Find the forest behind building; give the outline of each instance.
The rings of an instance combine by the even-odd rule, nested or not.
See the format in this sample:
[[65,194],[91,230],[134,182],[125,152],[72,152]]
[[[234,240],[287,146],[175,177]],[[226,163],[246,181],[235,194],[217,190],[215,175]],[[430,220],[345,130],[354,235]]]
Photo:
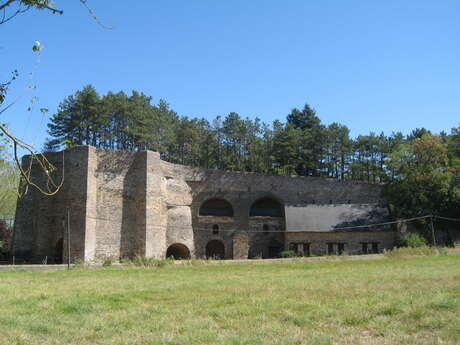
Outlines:
[[123,92],[109,92],[102,96],[90,85],[63,100],[48,124],[50,137],[45,144],[45,150],[57,150],[76,145],[91,145],[102,148],[138,151],[143,150],[153,150],[159,152],[162,159],[170,162],[204,168],[254,172],[282,175],[314,176],[385,184],[387,196],[395,205],[401,216],[411,216],[429,213],[455,214],[458,210],[460,195],[460,126],[435,135],[425,128],[417,128],[407,135],[397,131],[390,134],[372,132],[352,138],[348,127],[339,123],[324,124],[314,109],[308,103],[301,109],[294,108],[287,115],[285,121],[277,120],[269,124],[258,118],[242,118],[238,113],[232,112],[224,116],[218,115],[211,120],[178,115],[164,99],[154,104],[151,97],[135,90],[129,95]]

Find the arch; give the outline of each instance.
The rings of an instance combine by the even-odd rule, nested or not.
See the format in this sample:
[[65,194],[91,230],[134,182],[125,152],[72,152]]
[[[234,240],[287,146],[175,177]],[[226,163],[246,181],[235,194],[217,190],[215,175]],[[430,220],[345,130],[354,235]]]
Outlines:
[[231,204],[227,201],[223,199],[214,198],[206,201],[201,205],[199,212],[199,216],[208,216],[229,217],[233,217],[233,209]]
[[176,260],[185,260],[190,259],[190,252],[187,246],[184,245],[180,243],[175,243],[171,245],[170,245],[167,250],[166,255],[167,258],[172,257]]
[[206,246],[206,256],[207,258],[220,259],[224,259],[225,257],[225,247],[223,243],[221,241],[217,240],[210,240]]
[[260,216],[267,217],[283,217],[283,212],[282,205],[276,199],[267,197],[256,200],[253,204],[250,209],[250,217]]

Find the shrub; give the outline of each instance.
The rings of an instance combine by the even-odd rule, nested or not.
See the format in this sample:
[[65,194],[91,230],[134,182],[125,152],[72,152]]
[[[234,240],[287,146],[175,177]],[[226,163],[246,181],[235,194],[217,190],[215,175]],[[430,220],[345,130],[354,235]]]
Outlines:
[[120,258],[120,263],[123,264],[132,264],[132,261],[130,259],[126,258]]
[[409,234],[401,237],[399,241],[399,246],[402,247],[418,248],[427,246],[427,242],[425,238],[422,236],[418,234]]
[[103,261],[102,266],[104,267],[108,267],[112,266],[112,258],[108,257],[110,258],[107,258]]
[[425,247],[408,247],[396,248],[392,250],[384,252],[384,255],[389,258],[395,258],[415,256],[443,256],[447,255],[447,251],[445,248],[441,248],[424,246]]
[[141,267],[162,267],[173,264],[174,263],[174,259],[170,258],[164,259],[159,259],[149,258],[141,256],[137,256],[132,260],[133,265]]
[[296,257],[297,255],[295,251],[291,250],[285,250],[281,252],[280,255],[283,258],[287,258]]
[[74,262],[74,266],[72,266],[76,269],[81,269],[85,268],[85,262],[80,259],[75,259]]

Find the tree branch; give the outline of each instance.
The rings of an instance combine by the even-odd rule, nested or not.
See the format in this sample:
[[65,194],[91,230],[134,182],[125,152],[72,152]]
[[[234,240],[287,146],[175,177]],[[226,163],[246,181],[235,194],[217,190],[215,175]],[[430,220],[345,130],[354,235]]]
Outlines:
[[[43,154],[36,154],[32,146],[29,145],[12,134],[4,125],[0,124],[0,130],[13,142],[14,154],[14,159],[19,170],[24,186],[24,191],[23,195],[27,192],[29,185],[35,188],[44,195],[51,196],[56,194],[61,188],[64,182],[64,173],[65,167],[64,165],[65,151],[63,151],[63,160],[62,177],[60,182],[56,184],[51,175],[56,169]],[[47,179],[46,184],[46,190],[31,180],[30,176],[34,162],[39,165],[40,170],[45,174]],[[30,153],[30,162],[29,167],[25,170],[20,162],[18,154],[18,147],[24,149]]]
[[11,4],[16,1],[19,1],[17,0],[7,0],[6,2],[0,5],[0,10],[1,10],[7,7]]

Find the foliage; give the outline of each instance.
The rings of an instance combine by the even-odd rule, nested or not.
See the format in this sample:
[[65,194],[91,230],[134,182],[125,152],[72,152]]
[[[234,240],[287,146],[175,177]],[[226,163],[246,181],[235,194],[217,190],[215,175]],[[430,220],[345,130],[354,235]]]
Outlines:
[[10,249],[12,238],[12,229],[7,222],[0,219],[0,256],[8,253]]
[[280,256],[283,258],[287,258],[296,257],[297,255],[297,253],[295,251],[291,250],[285,250],[280,252]]
[[155,267],[159,268],[174,264],[174,259],[170,258],[164,259],[157,259],[140,256],[135,256],[130,262],[131,264],[135,266],[148,268],[149,267]]
[[76,269],[83,269],[89,267],[83,260],[79,259],[75,259],[73,264],[73,268]]
[[384,252],[385,257],[392,258],[399,258],[415,256],[444,256],[448,254],[446,248],[431,247],[425,246],[419,246],[415,247],[405,247],[397,248]]
[[428,243],[427,242],[426,240],[422,235],[418,234],[409,234],[402,236],[398,241],[398,247],[408,247],[413,248],[426,247]]
[[112,258],[109,257],[105,259],[102,264],[103,267],[108,267],[112,266],[113,262]]
[[185,116],[179,116],[164,100],[152,105],[152,98],[136,91],[129,96],[122,92],[99,95],[93,86],[89,85],[64,100],[60,105],[57,113],[53,115],[49,124],[50,138],[46,145],[46,150],[56,150],[74,145],[86,144],[108,149],[143,150],[148,149],[160,152],[163,159],[176,163],[211,168],[279,174],[332,177],[343,179],[365,180],[371,182],[383,182],[390,173],[388,169],[389,153],[403,137],[398,133],[388,137],[382,134],[378,135],[360,136],[355,142],[349,135],[350,131],[346,126],[336,123],[327,126],[323,125],[313,109],[307,104],[302,111],[294,108],[287,117],[286,123],[277,120],[270,124],[262,122],[258,117],[252,120],[233,112],[224,117],[218,116],[213,121],[197,118],[191,119]]
[[18,195],[19,173],[17,168],[10,160],[5,147],[0,146],[0,221],[2,218],[7,219],[13,219],[16,207],[16,202]]
[[[398,217],[415,217],[429,214],[458,215],[460,181],[457,177],[459,173],[458,167],[452,166],[449,161],[449,148],[442,140],[440,136],[436,136],[429,133],[424,133],[399,145],[391,154],[390,167],[394,173],[385,190],[386,196],[394,206]],[[451,155],[456,157],[455,152]]]

